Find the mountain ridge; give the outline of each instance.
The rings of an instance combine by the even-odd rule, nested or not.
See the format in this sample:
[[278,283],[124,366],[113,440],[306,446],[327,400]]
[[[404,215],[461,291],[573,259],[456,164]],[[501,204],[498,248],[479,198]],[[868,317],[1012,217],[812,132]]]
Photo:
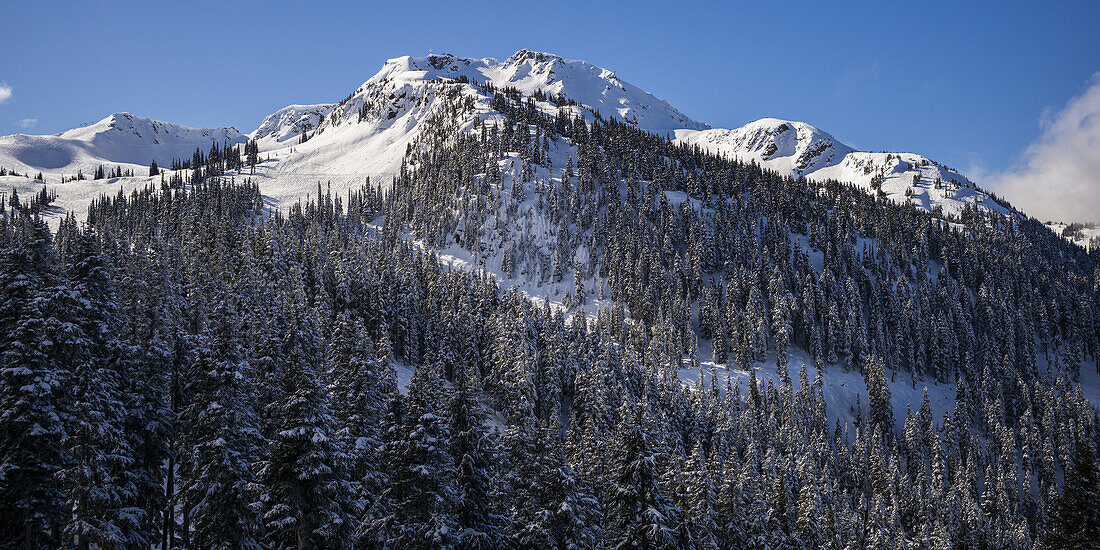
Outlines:
[[853,184],[900,202],[909,202],[927,211],[940,206],[945,211],[957,215],[967,204],[978,205],[1007,216],[1011,211],[963,175],[920,154],[901,152],[878,153],[858,150],[841,142],[830,134],[804,122],[770,118],[763,118],[734,129],[677,130],[675,141],[687,145],[696,145],[712,153],[726,156],[745,162],[752,162],[781,174],[820,182],[835,180]]
[[244,143],[247,138],[234,127],[196,128],[139,116],[126,112],[112,113],[95,123],[50,135],[16,134],[0,137],[0,166],[21,171],[39,171],[48,173],[73,175],[79,170],[89,172],[101,164],[130,164],[147,166],[154,159],[161,165],[167,165],[175,158],[189,157],[196,147],[209,149],[211,142],[234,144]]
[[[652,538],[650,547],[733,547],[926,546],[933,540],[972,546],[1030,548],[1049,539],[1043,520],[1062,487],[1071,487],[1074,443],[1097,441],[1100,256],[1070,244],[919,154],[859,152],[807,123],[765,118],[736,129],[681,129],[670,136],[642,127],[674,119],[636,101],[615,117],[544,87],[564,71],[557,58],[525,51],[513,61],[399,57],[338,104],[290,105],[267,117],[244,148],[214,143],[153,176],[122,177],[144,167],[48,186],[21,176],[0,176],[0,189],[18,187],[20,198],[0,196],[8,338],[3,385],[10,397],[34,389],[37,372],[56,373],[61,414],[22,414],[16,428],[35,435],[42,418],[58,424],[56,468],[70,468],[65,449],[93,448],[92,456],[119,456],[95,478],[111,481],[128,463],[143,464],[145,493],[184,488],[156,504],[143,503],[127,476],[118,475],[119,494],[149,508],[149,534],[164,520],[198,547],[216,546],[241,530],[239,517],[262,510],[270,531],[257,527],[254,547],[302,545],[302,535],[283,538],[288,495],[318,494],[333,513],[301,517],[330,533],[314,547],[465,547],[468,509],[487,510],[478,540],[523,547],[609,547]],[[86,151],[96,143],[182,145],[217,135],[119,114],[96,127],[42,142]],[[591,530],[575,545],[522,535],[559,530],[538,518],[588,508],[564,523]],[[201,505],[226,478],[250,489],[228,515]],[[562,89],[602,90],[612,77],[582,66]],[[86,224],[65,216],[52,238],[40,215],[55,221],[83,205]],[[228,475],[206,475],[225,461],[226,451],[240,457]],[[62,475],[63,488],[78,501],[86,484]],[[74,446],[73,433],[110,435]],[[143,452],[148,441],[163,442],[156,457]],[[394,539],[416,529],[428,537]],[[164,418],[164,430],[142,420]]]
[[[478,86],[517,90],[521,97],[534,98],[537,108],[552,115],[582,116],[590,122],[598,115],[672,138],[674,142],[755,163],[781,174],[816,181],[839,180],[930,211],[940,206],[946,213],[959,213],[968,203],[1007,215],[1011,210],[961,174],[916,153],[877,153],[858,151],[808,123],[765,117],[736,128],[713,128],[678,111],[667,102],[619,78],[613,71],[549,53],[523,49],[502,61],[433,53],[423,57],[401,56],[387,60],[377,72],[339,103],[292,104],[269,115],[247,136],[231,127],[193,128],[122,113],[110,115],[94,125],[47,136],[12,135],[0,138],[0,166],[23,173],[44,173],[48,178],[94,169],[98,164],[132,164],[135,169],[154,159],[163,167],[174,158],[189,158],[195,149],[208,150],[211,142],[237,144],[255,138],[268,164],[261,176],[271,180],[275,201],[285,206],[310,189],[315,180],[335,178],[337,186],[347,186],[368,176],[385,184],[400,169],[406,150],[419,134],[419,125],[434,113],[440,99],[427,100],[426,94],[447,85],[470,97],[478,120],[484,123],[499,119]],[[472,131],[475,121],[469,119],[458,131]]]

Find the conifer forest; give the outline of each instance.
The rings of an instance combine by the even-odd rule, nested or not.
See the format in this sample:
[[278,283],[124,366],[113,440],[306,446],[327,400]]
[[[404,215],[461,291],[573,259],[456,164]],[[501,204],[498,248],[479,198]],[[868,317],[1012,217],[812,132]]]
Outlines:
[[[304,149],[345,125],[391,121],[408,109],[424,108],[419,131],[404,149],[396,175],[337,186],[317,175],[289,207],[271,206],[257,175],[271,160],[253,138],[213,142],[190,155],[151,164],[143,185],[99,194],[86,209],[47,220],[56,190],[109,178],[133,179],[133,167],[108,165],[30,196],[7,192],[0,224],[0,548],[163,549],[1011,549],[1100,547],[1099,411],[1089,395],[1100,387],[1100,254],[1063,238],[994,195],[955,210],[927,209],[848,182],[806,179],[680,142],[552,94],[533,94],[465,78],[433,81],[402,96],[350,97],[290,138],[288,147]],[[555,288],[553,300],[523,289]]]

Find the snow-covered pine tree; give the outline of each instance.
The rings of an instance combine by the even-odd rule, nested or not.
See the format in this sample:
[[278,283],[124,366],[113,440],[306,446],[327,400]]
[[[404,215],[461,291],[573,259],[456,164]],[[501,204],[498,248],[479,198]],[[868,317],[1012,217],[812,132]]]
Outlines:
[[1078,446],[1073,467],[1066,474],[1066,483],[1062,493],[1051,507],[1049,522],[1051,529],[1049,536],[1041,540],[1042,547],[1053,549],[1100,549],[1100,473],[1097,469],[1095,454],[1088,442],[1081,442]]
[[180,490],[183,501],[185,522],[182,535],[185,545],[215,549],[262,549],[263,525],[256,504],[259,497],[253,467],[259,456],[261,440],[255,408],[254,379],[239,337],[238,315],[231,297],[222,295],[213,308],[207,326],[196,342],[184,392],[187,404],[181,415],[181,448],[185,451],[180,458]]
[[660,548],[671,547],[676,539],[675,532],[678,511],[669,503],[660,482],[659,458],[651,440],[652,433],[642,405],[628,406],[624,400],[621,411],[626,423],[620,436],[614,454],[612,494],[608,496],[608,509],[610,522],[607,540],[608,545],[613,548]]
[[57,476],[67,496],[66,506],[67,520],[62,530],[63,536],[81,548],[94,544],[99,547],[139,547],[150,543],[142,529],[144,511],[136,506],[136,490],[129,475],[133,462],[130,440],[123,431],[126,413],[122,386],[128,351],[118,339],[117,312],[107,266],[100,253],[95,233],[89,229],[72,236],[71,254],[63,255],[70,285],[58,289],[47,330],[59,354],[70,366],[64,409],[66,432],[61,444],[69,460]]
[[54,475],[67,463],[61,444],[64,428],[61,421],[63,390],[69,374],[64,363],[60,361],[46,331],[49,299],[61,283],[57,256],[51,246],[50,233],[44,221],[19,215],[2,219],[5,239],[0,254],[0,364],[0,416],[4,427],[0,433],[0,506],[5,512],[0,515],[0,541],[6,547],[40,548],[60,545],[59,528],[64,518],[63,505],[66,498]]
[[306,319],[298,318],[284,345],[288,363],[283,370],[282,402],[268,411],[275,417],[269,420],[274,424],[267,454],[258,472],[258,481],[263,487],[264,520],[266,527],[266,539],[272,548],[305,550],[324,548],[352,548],[353,518],[358,515],[353,488],[346,471],[348,458],[336,436],[336,422],[328,406],[328,397],[313,367],[320,362],[310,325]]
[[494,490],[498,450],[485,425],[486,416],[478,399],[481,393],[475,366],[467,365],[459,374],[450,406],[451,436],[450,447],[456,469],[455,483],[456,491],[456,547],[474,550],[499,547],[503,519]]
[[436,366],[426,364],[419,367],[410,381],[405,406],[404,421],[387,435],[384,454],[389,472],[388,485],[381,497],[383,514],[372,522],[368,535],[374,544],[400,548],[445,548],[454,545],[456,495],[454,485],[455,472],[453,460],[447,448],[449,425],[446,411],[447,391]]
[[687,503],[682,508],[681,522],[687,525],[697,548],[704,550],[718,548],[716,536],[717,528],[716,520],[717,516],[716,510],[717,494],[702,446],[698,443],[685,466]]
[[374,358],[374,346],[360,320],[354,313],[344,312],[337,315],[327,350],[330,383],[328,389],[340,440],[349,457],[349,478],[357,484],[360,506],[365,509],[371,507],[384,487],[385,480],[379,464],[382,440],[381,426],[389,396],[396,391],[396,381],[392,367]]
[[876,355],[870,355],[864,369],[865,381],[868,389],[869,415],[872,426],[877,426],[887,434],[893,433],[893,426],[894,420],[892,408],[890,404],[890,391],[885,378],[885,370],[882,359]]
[[133,464],[126,471],[135,492],[135,505],[141,512],[136,530],[147,541],[165,540],[167,520],[175,521],[168,507],[168,489],[175,481],[169,479],[169,471],[174,469],[175,413],[172,409],[171,382],[173,372],[178,369],[183,359],[175,350],[178,325],[179,301],[173,291],[177,287],[166,277],[164,266],[155,262],[139,248],[130,262],[123,262],[115,272],[121,274],[116,295],[119,308],[121,337],[128,341],[128,357],[122,382],[126,418],[123,429],[130,442]]

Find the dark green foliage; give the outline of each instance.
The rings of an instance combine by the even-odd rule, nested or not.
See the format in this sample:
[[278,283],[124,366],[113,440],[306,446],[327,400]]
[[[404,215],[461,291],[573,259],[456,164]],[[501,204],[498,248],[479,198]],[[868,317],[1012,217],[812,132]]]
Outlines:
[[51,300],[62,284],[56,253],[51,247],[50,234],[44,222],[20,216],[4,225],[2,249],[0,253],[0,289],[2,293],[0,323],[0,362],[0,411],[3,428],[0,432],[0,506],[6,512],[0,515],[0,546],[34,548],[57,545],[65,495],[54,476],[64,467],[67,458],[61,446],[63,436],[62,411],[64,387],[70,373],[54,351],[46,330],[50,318]]
[[185,451],[180,459],[182,499],[190,525],[183,525],[190,543],[202,548],[260,548],[263,532],[259,514],[254,505],[259,496],[253,468],[259,456],[261,439],[254,410],[254,379],[239,341],[239,317],[231,298],[223,296],[212,311],[210,325],[197,337],[184,393],[189,401],[180,418],[183,428],[181,447]]
[[679,520],[680,512],[669,503],[660,482],[661,457],[652,443],[652,428],[646,425],[644,414],[645,404],[638,404],[630,414],[615,451],[609,508],[611,522],[609,542],[613,548],[670,548],[676,539],[675,526]]
[[451,547],[455,542],[455,508],[457,497],[454,482],[456,473],[453,460],[445,445],[450,436],[445,405],[447,398],[440,375],[434,366],[424,365],[413,377],[406,400],[404,421],[391,427],[386,439],[385,459],[389,467],[389,482],[381,497],[385,511],[371,526],[369,539],[400,549]]
[[[89,209],[86,229],[65,218],[54,241],[25,200],[12,195],[0,229],[0,458],[0,547],[90,546],[188,548],[331,547],[422,547],[1030,548],[1037,544],[1086,545],[1096,490],[1083,445],[1096,446],[1095,410],[1075,382],[1098,353],[1097,256],[1069,245],[1034,222],[966,209],[954,217],[893,204],[846,185],[791,179],[705,153],[575,109],[555,117],[517,91],[476,84],[503,116],[460,133],[479,114],[460,83],[439,81],[443,109],[427,118],[395,181],[365,185],[342,196],[318,184],[316,194],[283,212],[266,212],[258,183],[232,179],[259,161],[255,143],[203,147],[154,187],[100,198]],[[538,305],[485,273],[451,269],[419,245],[463,248],[473,261],[565,293]],[[921,405],[899,434],[891,403],[905,383],[957,387],[955,406]],[[857,404],[838,403],[833,375],[861,368],[868,391]],[[384,118],[392,114],[383,103],[351,108],[351,116]],[[795,382],[786,362],[799,357],[808,364]],[[700,369],[685,386],[682,369]]]
[[269,410],[270,421],[274,426],[266,459],[262,463],[259,479],[264,488],[265,521],[268,539],[274,549],[352,548],[353,519],[359,515],[347,470],[348,460],[336,437],[336,422],[329,409],[328,398],[313,369],[316,359],[303,344],[309,339],[309,330],[303,319],[289,334],[291,352],[283,380],[283,398]]
[[1091,549],[1100,548],[1100,473],[1097,469],[1096,459],[1090,444],[1083,442],[1077,448],[1074,466],[1067,472],[1062,494],[1053,504],[1049,522],[1050,534],[1041,541],[1044,548],[1059,549]]

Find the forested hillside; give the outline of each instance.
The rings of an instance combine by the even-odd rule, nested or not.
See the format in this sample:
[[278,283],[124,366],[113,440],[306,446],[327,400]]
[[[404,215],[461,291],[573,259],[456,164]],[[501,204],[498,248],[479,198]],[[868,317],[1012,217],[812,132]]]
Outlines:
[[[1098,541],[1097,410],[1080,381],[1095,378],[1100,337],[1099,258],[1007,208],[920,209],[845,183],[796,179],[676,142],[614,118],[539,107],[569,101],[468,80],[433,82],[423,97],[435,101],[391,181],[333,194],[322,181],[290,209],[271,211],[237,153],[229,168],[220,153],[179,165],[146,188],[94,200],[83,223],[70,216],[52,233],[33,206],[9,199],[0,232],[0,419],[0,546],[14,548],[984,548],[1085,547]],[[954,390],[947,414],[934,413],[929,397],[897,417],[889,394],[902,381]],[[827,373],[856,373],[867,399],[838,406],[822,380]],[[387,116],[386,105],[367,105],[351,111],[360,119]],[[490,100],[491,118],[466,93],[469,86]]]

